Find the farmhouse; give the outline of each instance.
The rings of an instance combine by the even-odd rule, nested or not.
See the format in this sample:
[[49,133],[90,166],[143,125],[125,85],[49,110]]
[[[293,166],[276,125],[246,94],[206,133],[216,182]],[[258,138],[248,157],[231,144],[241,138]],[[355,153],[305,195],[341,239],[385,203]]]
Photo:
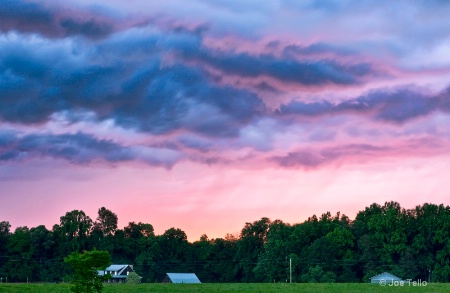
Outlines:
[[201,283],[195,273],[166,273],[167,276],[164,278],[163,283],[186,283],[188,284]]
[[113,264],[102,271],[98,271],[98,275],[103,276],[109,274],[110,274],[112,278],[107,281],[110,282],[117,283],[122,282],[122,283],[126,281],[126,278],[130,272],[135,272],[133,268],[133,265],[123,264]]
[[401,281],[402,279],[396,276],[386,272],[384,272],[380,274],[372,277],[370,279],[372,284],[373,283],[380,284],[380,282],[385,282],[383,283],[388,284],[397,281]]

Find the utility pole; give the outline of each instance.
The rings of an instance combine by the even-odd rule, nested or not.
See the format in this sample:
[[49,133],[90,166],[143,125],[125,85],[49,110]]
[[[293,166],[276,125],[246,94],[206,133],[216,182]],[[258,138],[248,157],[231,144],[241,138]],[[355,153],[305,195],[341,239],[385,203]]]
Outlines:
[[292,258],[290,258],[290,283],[292,283]]

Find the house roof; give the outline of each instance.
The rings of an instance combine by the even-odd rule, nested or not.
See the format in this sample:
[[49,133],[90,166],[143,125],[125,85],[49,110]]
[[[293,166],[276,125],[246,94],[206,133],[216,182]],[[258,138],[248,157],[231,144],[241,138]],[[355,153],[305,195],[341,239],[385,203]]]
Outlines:
[[167,273],[167,275],[172,283],[201,283],[195,273]]
[[127,264],[115,264],[111,265],[104,270],[107,271],[118,271],[116,272],[122,271],[128,266],[130,265]]
[[387,272],[383,272],[383,273],[377,275],[370,278],[372,280],[390,280],[399,281],[402,279],[394,275]]
[[113,279],[118,278],[126,278],[127,276],[126,274],[122,275],[122,274],[127,267],[131,267],[130,265],[126,264],[113,264],[103,270],[99,271],[97,271],[98,273],[98,275],[103,276],[105,275],[105,272],[117,272],[114,274],[112,274]]

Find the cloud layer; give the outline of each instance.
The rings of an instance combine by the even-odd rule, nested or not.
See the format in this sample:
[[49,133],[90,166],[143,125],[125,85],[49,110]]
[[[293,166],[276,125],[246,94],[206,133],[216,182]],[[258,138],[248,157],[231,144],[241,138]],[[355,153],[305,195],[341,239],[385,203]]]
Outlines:
[[[242,164],[291,168],[297,166],[316,168],[335,162],[345,165],[345,158],[358,156],[380,158],[392,156],[392,148],[409,145],[410,140],[426,139],[440,143],[425,146],[431,150],[449,142],[441,120],[446,120],[450,109],[448,82],[450,63],[407,66],[404,62],[425,50],[435,55],[450,42],[444,31],[450,23],[444,22],[443,27],[423,41],[420,36],[436,28],[437,21],[426,17],[433,12],[450,9],[445,3],[422,4],[404,1],[399,3],[404,12],[396,30],[384,30],[389,24],[379,8],[372,9],[357,1],[337,2],[306,1],[302,4],[280,1],[256,7],[251,4],[194,1],[189,4],[174,1],[193,13],[182,17],[183,9],[166,10],[166,4],[151,4],[139,1],[126,9],[116,2],[89,1],[74,2],[8,1],[0,9],[0,82],[1,160],[20,163],[36,157],[47,157],[66,160],[74,164],[99,163],[117,164],[138,161],[154,166],[170,167],[182,160],[211,164]],[[407,23],[416,10],[421,27],[416,38]],[[366,16],[369,21],[356,25],[361,16],[349,14],[349,9]],[[415,157],[428,151],[406,152]],[[235,22],[224,22],[231,16],[235,16]],[[397,41],[410,45],[408,50]]]
[[341,211],[351,217],[364,206],[394,200],[409,208],[427,201],[450,204],[447,183],[450,137],[450,3],[443,1],[407,1],[307,0],[303,1],[281,0],[266,1],[204,0],[125,1],[111,0],[3,0],[0,5],[0,187],[2,199],[0,214],[14,226],[46,224],[49,229],[66,212],[76,208],[94,216],[99,207],[105,206],[118,214],[123,227],[130,221],[152,223],[160,233],[171,227],[178,227],[197,237],[204,233],[216,237],[239,231],[244,223],[263,217],[279,218],[286,222],[301,222],[314,213]]

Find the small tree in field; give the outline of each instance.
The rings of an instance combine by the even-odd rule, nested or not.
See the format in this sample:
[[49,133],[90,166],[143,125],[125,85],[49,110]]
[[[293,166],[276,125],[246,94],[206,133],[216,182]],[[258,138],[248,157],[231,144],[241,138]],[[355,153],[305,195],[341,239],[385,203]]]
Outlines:
[[137,273],[133,272],[131,272],[127,275],[126,282],[128,284],[137,284],[141,282],[141,278],[139,277]]
[[106,251],[99,251],[95,250],[93,251],[85,251],[82,253],[74,252],[64,259],[73,273],[71,282],[73,285],[70,290],[75,293],[84,293],[101,292],[103,288],[103,281],[110,276],[99,276],[97,270],[103,270],[111,264],[111,255]]

